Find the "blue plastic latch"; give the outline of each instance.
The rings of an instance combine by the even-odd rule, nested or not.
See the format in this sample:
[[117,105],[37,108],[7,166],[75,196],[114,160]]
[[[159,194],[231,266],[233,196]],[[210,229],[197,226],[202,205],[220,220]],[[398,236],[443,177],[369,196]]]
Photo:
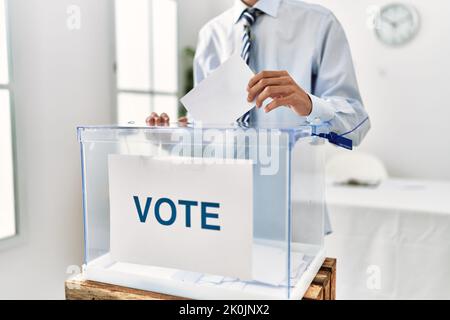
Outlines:
[[341,135],[339,135],[333,132],[326,134],[325,133],[313,134],[313,135],[321,137],[326,139],[331,143],[349,150],[352,150],[353,146],[353,144],[352,140],[345,137]]

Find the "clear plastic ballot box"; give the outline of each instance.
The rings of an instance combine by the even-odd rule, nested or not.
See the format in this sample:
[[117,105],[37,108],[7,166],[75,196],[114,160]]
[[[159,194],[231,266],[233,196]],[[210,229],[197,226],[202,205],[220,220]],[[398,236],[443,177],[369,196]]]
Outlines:
[[101,126],[78,127],[78,137],[81,149],[85,251],[83,274],[90,280],[196,299],[301,299],[324,260],[324,169],[323,148],[326,140],[318,137],[318,133],[328,131],[326,126],[303,125],[293,128],[252,128],[239,126],[211,127],[169,125],[165,127],[135,127]]

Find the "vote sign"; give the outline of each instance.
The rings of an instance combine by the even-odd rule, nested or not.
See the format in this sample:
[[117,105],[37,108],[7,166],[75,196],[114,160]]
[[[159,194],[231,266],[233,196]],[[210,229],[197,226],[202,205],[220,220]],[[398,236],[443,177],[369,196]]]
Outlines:
[[217,274],[247,280],[251,279],[251,266],[253,230],[253,182],[252,163],[248,160],[227,160],[220,163],[205,162],[200,159],[191,162],[181,161],[174,157],[157,158],[153,157],[121,155],[110,155],[108,160],[110,207],[110,253],[113,260],[132,263],[173,268],[211,274]]

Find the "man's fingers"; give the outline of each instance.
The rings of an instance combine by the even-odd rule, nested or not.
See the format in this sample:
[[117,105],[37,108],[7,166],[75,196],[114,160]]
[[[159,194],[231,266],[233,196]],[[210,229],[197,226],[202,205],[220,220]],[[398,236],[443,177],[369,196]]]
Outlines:
[[165,126],[169,125],[170,121],[170,120],[169,116],[165,113],[162,113],[160,116],[161,124]]
[[159,126],[163,125],[166,126],[170,123],[170,119],[168,115],[165,113],[161,113],[163,114],[159,115],[155,112],[152,112],[150,116],[146,118],[146,124],[150,126]]
[[254,100],[256,96],[268,86],[281,85],[287,85],[291,83],[292,81],[290,77],[288,76],[281,76],[283,77],[269,78],[264,78],[259,81],[252,87],[248,90],[248,102],[250,102]]
[[293,96],[293,93],[292,95],[281,97],[275,99],[265,107],[264,111],[267,113],[281,106],[289,106],[289,102],[292,100]]
[[286,96],[293,92],[292,86],[287,85],[289,86],[267,86],[258,96],[256,100],[256,105],[258,108],[262,106],[263,102],[269,97],[274,98],[280,96]]
[[250,80],[248,84],[248,88],[250,88],[252,87],[263,78],[273,78],[277,77],[288,76],[289,75],[287,71],[261,71],[253,77]]
[[248,84],[248,89],[252,88],[254,85],[262,79],[265,78],[272,78],[277,77],[288,76],[289,75],[287,71],[261,71],[253,77],[250,80]]
[[157,113],[153,112],[152,112],[148,118],[147,116],[146,123],[150,126],[155,126],[159,117]]

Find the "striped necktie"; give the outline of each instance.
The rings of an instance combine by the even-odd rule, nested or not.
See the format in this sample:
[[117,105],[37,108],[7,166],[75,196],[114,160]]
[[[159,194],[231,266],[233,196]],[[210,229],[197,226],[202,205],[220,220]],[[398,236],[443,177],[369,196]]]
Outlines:
[[[240,19],[243,19],[244,23],[244,29],[242,39],[242,47],[241,56],[248,66],[250,60],[250,56],[252,45],[252,35],[251,28],[254,24],[258,18],[263,12],[258,9],[254,8],[247,8],[242,14]],[[248,123],[250,116],[250,110],[248,112],[238,119],[238,122]]]

